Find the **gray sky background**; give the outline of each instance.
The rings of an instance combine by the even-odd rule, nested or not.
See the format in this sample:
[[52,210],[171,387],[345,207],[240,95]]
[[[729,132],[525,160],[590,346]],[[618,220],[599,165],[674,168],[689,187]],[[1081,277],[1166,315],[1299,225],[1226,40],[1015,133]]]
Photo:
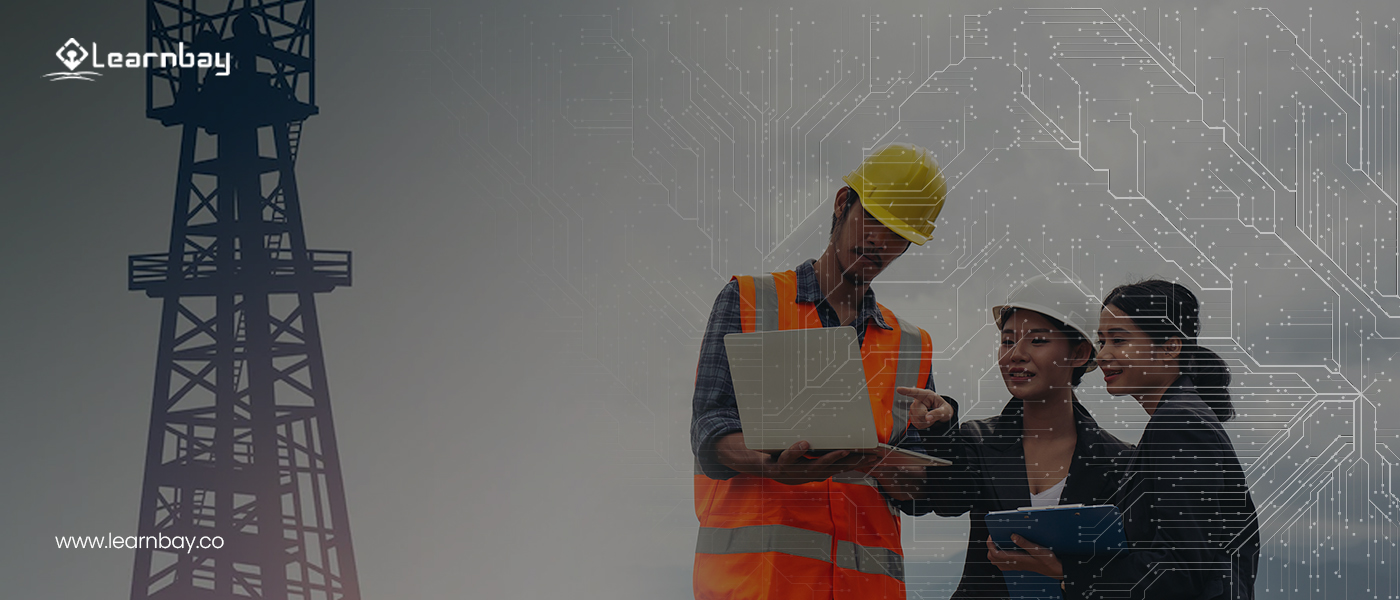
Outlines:
[[[326,2],[317,7],[318,115],[306,123],[296,168],[311,246],[354,251],[355,285],[318,299],[361,586],[366,598],[686,597],[695,534],[688,427],[695,358],[710,304],[728,276],[789,268],[821,252],[839,179],[873,146],[903,140],[930,147],[954,185],[933,241],[901,258],[875,286],[881,301],[931,332],[939,354],[934,378],[976,418],[997,413],[1007,394],[992,366],[986,308],[1024,277],[1056,269],[1075,274],[1097,293],[1149,274],[1178,279],[1201,291],[1208,317],[1203,335],[1234,365],[1241,418],[1228,427],[1249,473],[1266,538],[1259,597],[1398,595],[1394,478],[1399,417],[1389,363],[1400,350],[1397,193],[1400,189],[1400,88],[1395,5],[1353,0],[1257,10],[1242,2],[1103,3],[1104,11],[1050,11],[975,3],[578,3]],[[0,578],[13,598],[114,598],[128,595],[131,552],[54,549],[53,535],[134,534],[154,369],[160,303],[126,290],[126,256],[166,247],[180,136],[144,117],[144,75],[112,69],[96,82],[46,82],[55,49],[71,36],[111,50],[144,48],[144,3],[55,1],[18,7],[3,24],[0,196]],[[946,598],[959,574],[966,519],[905,519],[911,597]],[[1104,395],[1101,378],[1089,376],[1079,394],[1103,424],[1132,441],[1146,420],[1134,401]]]

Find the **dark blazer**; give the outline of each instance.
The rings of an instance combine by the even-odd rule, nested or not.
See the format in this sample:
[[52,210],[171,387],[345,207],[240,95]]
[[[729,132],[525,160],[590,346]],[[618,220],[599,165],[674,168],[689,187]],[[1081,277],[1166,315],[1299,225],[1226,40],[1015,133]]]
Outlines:
[[1253,599],[1260,547],[1257,513],[1233,445],[1211,408],[1199,397],[1190,378],[1183,376],[1165,393],[1147,425],[1130,462],[1127,482],[1115,501],[1122,512],[1130,551],[1084,560],[1060,558],[1065,569],[1065,598],[1092,598]]
[[[1008,593],[1001,571],[988,561],[985,541],[989,536],[984,517],[990,512],[1031,506],[1022,441],[1023,420],[1021,399],[1012,398],[999,416],[963,423],[942,438],[934,438],[927,449],[933,454],[950,458],[955,465],[933,470],[928,479],[927,498],[919,501],[941,516],[949,517],[971,512],[969,538],[963,576],[952,599],[1007,598]],[[1073,400],[1077,440],[1060,503],[1107,504],[1120,485],[1122,472],[1132,447],[1099,428],[1095,420],[1078,401]]]

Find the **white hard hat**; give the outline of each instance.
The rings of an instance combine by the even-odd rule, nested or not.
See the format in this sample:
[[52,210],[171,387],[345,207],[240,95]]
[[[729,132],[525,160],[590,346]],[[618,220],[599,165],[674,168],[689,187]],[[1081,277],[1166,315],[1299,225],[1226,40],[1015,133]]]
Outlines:
[[[1053,280],[1042,274],[1027,280],[1010,293],[1005,303],[991,307],[992,320],[1000,330],[1003,309],[1014,308],[1028,309],[1058,320],[1079,332],[1086,341],[1092,342],[1094,338],[1092,332],[1102,306],[1101,302],[1085,292],[1078,282],[1064,278]],[[1089,371],[1095,370],[1096,366],[1092,358],[1087,366]]]

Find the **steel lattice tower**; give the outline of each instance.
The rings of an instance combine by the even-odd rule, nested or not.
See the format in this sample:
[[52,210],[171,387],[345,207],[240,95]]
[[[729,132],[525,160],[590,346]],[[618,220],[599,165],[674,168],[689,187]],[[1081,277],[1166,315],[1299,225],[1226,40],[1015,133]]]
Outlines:
[[294,169],[302,121],[317,112],[314,94],[313,0],[147,0],[148,52],[231,53],[232,73],[162,62],[147,71],[147,115],[168,126],[180,126],[183,136],[168,252],[129,257],[129,288],[164,300],[138,529],[139,536],[223,536],[222,549],[137,550],[130,598],[186,600],[235,598],[356,600],[360,598],[313,294],[350,284],[350,253],[307,249]]

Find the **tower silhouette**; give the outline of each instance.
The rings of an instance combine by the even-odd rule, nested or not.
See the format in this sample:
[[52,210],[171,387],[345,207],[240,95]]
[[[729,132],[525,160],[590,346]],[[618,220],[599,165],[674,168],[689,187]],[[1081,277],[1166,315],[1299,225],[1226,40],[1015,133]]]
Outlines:
[[[150,64],[147,74],[147,116],[183,131],[169,251],[129,257],[129,288],[163,300],[152,409],[138,524],[139,536],[221,537],[222,547],[184,549],[143,546],[136,552],[130,598],[191,600],[240,598],[358,600],[359,593],[314,297],[350,282],[350,252],[307,249],[294,169],[302,122],[315,113],[313,0],[148,0],[148,52],[171,53],[172,59]],[[196,65],[199,52],[231,55],[231,72]]]

